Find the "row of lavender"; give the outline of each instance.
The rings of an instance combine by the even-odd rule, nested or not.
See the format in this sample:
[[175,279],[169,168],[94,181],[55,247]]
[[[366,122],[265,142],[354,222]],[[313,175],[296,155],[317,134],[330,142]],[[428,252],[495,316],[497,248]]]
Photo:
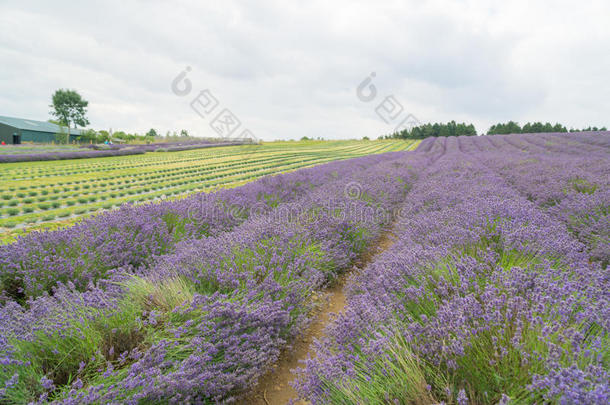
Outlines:
[[84,145],[81,147],[98,150],[119,150],[135,148],[148,152],[157,151],[176,151],[194,149],[221,146],[226,146],[241,145],[247,142],[227,139],[210,140],[202,139],[194,139],[189,141],[175,142],[162,142],[136,145],[130,144],[113,144],[109,145],[101,144]]
[[315,356],[300,371],[297,386],[302,396],[316,403],[530,403],[605,404],[610,402],[610,277],[606,268],[610,252],[608,214],[609,159],[610,133],[557,136],[552,134],[427,140],[419,147],[420,153],[433,154],[440,158],[420,176],[404,205],[412,214],[398,221],[395,231],[397,243],[350,281],[347,310],[328,328],[328,337],[317,343]]
[[485,153],[483,163],[503,176],[520,194],[540,207],[556,219],[565,223],[574,235],[589,248],[592,260],[600,261],[605,268],[610,260],[610,223],[609,219],[610,183],[610,167],[608,163],[610,143],[610,134],[606,132],[606,136],[599,135],[591,138],[585,136],[568,138],[549,135],[537,137],[514,138],[518,148],[534,156],[529,159],[518,158],[518,154],[504,155],[503,159],[496,153]]
[[173,152],[214,147],[243,145],[243,142],[234,142],[206,143],[203,142],[199,143],[174,143],[139,145],[129,145],[113,146],[106,149],[77,150],[66,152],[25,153],[11,154],[0,154],[0,163],[8,163],[57,160],[82,159],[134,155],[157,151],[166,152]]
[[0,163],[7,163],[26,162],[41,161],[60,160],[75,159],[96,158],[103,157],[124,156],[129,155],[144,154],[146,151],[135,148],[134,149],[116,150],[101,150],[58,152],[32,153],[10,154],[4,154],[0,155]]
[[8,290],[0,314],[0,394],[4,402],[55,401],[62,403],[212,402],[227,401],[248,389],[277,360],[280,350],[307,324],[311,294],[348,267],[370,241],[389,223],[427,157],[408,152],[354,159],[261,180],[243,187],[189,198],[179,202],[124,208],[63,231],[31,235],[1,251],[3,271],[14,282],[22,281],[26,296],[12,297]]
[[[137,145],[143,147],[153,150],[155,149],[173,145],[179,146],[190,145],[198,145],[216,143],[223,141],[219,140],[214,142],[206,139],[198,139],[194,138],[190,141],[174,142],[159,142]],[[107,149],[116,150],[132,147],[135,146],[132,144],[86,144],[79,147],[84,148],[99,150]]]

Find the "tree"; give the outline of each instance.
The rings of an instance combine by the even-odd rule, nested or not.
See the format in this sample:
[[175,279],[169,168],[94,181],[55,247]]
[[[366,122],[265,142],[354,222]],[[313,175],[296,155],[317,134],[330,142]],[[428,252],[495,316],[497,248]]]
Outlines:
[[189,137],[189,135],[187,131],[187,130],[182,129],[180,132],[180,136],[183,137]]
[[74,124],[75,129],[78,126],[85,126],[89,124],[89,121],[86,116],[87,112],[88,101],[84,100],[75,90],[59,89],[53,94],[51,107],[54,109],[50,114],[57,118],[60,124],[66,126],[68,130],[68,138],[69,140],[70,129],[70,125]]
[[151,128],[146,134],[146,136],[153,137],[157,137],[159,136],[157,132],[154,128]]
[[385,136],[385,139],[389,139],[393,138],[398,139],[423,139],[432,136],[438,137],[439,136],[445,137],[450,136],[464,136],[462,135],[472,136],[476,135],[476,130],[473,124],[457,123],[454,120],[445,124],[443,123],[436,123],[432,124],[428,123],[414,127],[410,129],[404,129]]
[[571,128],[568,130],[565,126],[560,123],[555,123],[554,125],[549,122],[544,123],[538,122],[527,123],[521,128],[518,123],[511,121],[507,123],[499,123],[491,126],[487,133],[488,134],[499,134],[534,133],[538,133],[559,132],[563,133],[570,132],[575,132],[593,130],[589,127],[582,130]]
[[553,126],[552,130],[553,128],[552,132],[567,132],[567,128],[559,123],[557,123]]
[[68,144],[69,142],[69,130],[66,130],[66,126],[60,125],[60,132],[59,132],[55,134],[55,138],[58,144]]
[[104,130],[100,130],[98,133],[97,140],[98,143],[102,143],[111,139],[111,133],[108,131]]
[[128,138],[128,134],[123,131],[117,131],[112,134],[113,138],[123,140],[129,140]]
[[83,141],[88,142],[96,142],[97,140],[97,132],[92,129],[88,129],[83,131],[82,130],[80,139]]
[[518,123],[513,121],[509,121],[509,122],[505,124],[501,123],[496,124],[491,126],[487,133],[488,135],[493,134],[505,134],[522,133],[522,129]]
[[[450,130],[450,127],[448,126],[443,126],[441,127],[439,126],[434,129],[436,130],[434,131],[438,133],[438,136],[446,137],[451,136],[453,135]],[[433,128],[438,125],[439,124],[434,124]],[[438,131],[436,131],[437,130],[438,128]]]

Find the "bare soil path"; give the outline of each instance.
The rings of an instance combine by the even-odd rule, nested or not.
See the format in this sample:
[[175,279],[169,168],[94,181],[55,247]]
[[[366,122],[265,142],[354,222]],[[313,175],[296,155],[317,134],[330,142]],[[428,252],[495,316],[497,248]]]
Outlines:
[[361,268],[372,261],[374,257],[386,250],[394,243],[394,235],[389,231],[385,231],[367,251],[351,270],[346,272],[330,287],[320,296],[314,297],[320,304],[309,327],[297,338],[290,349],[283,352],[273,370],[261,377],[258,384],[251,393],[241,400],[241,404],[268,405],[281,405],[288,404],[292,400],[295,405],[303,405],[308,403],[301,401],[297,401],[298,396],[296,391],[290,385],[296,376],[290,371],[303,365],[299,362],[314,354],[312,342],[324,336],[325,328],[333,319],[333,314],[339,314],[344,310],[346,303],[346,297],[343,290],[346,282],[356,269]]

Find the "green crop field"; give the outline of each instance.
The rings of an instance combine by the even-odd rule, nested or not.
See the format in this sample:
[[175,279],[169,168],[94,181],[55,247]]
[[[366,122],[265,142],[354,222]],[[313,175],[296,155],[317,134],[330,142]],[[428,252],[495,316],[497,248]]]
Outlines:
[[332,141],[282,142],[174,152],[154,152],[138,155],[76,160],[12,163],[0,164],[0,228],[2,232],[2,242],[9,242],[19,235],[33,230],[50,229],[72,223],[83,217],[102,210],[111,209],[127,202],[136,203],[178,197],[199,191],[205,191],[220,187],[233,187],[263,176],[288,171],[332,161],[379,153],[413,149],[417,147],[418,141],[394,141]]

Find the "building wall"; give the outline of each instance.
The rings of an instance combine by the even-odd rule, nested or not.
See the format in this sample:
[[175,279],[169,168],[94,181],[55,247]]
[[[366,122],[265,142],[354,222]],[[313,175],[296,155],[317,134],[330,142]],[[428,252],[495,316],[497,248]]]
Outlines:
[[[53,132],[37,131],[21,129],[0,123],[0,144],[3,140],[7,144],[13,144],[13,134],[17,134],[21,136],[21,143],[27,142],[40,143],[49,143],[56,142],[56,134]],[[79,141],[77,139],[81,134],[74,134],[70,133],[70,143],[75,143]]]
[[50,143],[56,141],[55,134],[56,133],[38,131],[26,130],[21,130],[21,143],[27,142],[46,143]]
[[4,141],[7,144],[12,144],[13,142],[13,134],[16,133],[20,133],[19,129],[10,126],[5,124],[0,123],[0,142]]

